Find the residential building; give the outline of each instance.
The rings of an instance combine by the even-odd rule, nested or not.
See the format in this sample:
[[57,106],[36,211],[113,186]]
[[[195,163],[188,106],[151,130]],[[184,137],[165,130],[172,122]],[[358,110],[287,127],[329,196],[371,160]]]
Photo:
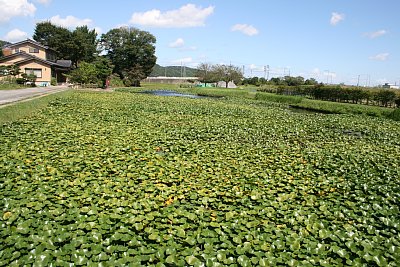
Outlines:
[[22,73],[33,74],[36,76],[36,85],[41,86],[50,86],[52,77],[56,79],[57,83],[65,83],[67,78],[64,74],[70,70],[71,66],[71,60],[56,60],[55,51],[50,48],[30,39],[28,39],[23,41],[7,45],[2,48],[3,56],[0,60],[0,65],[17,65],[20,69]]
[[383,86],[382,84],[382,88],[391,89],[400,89],[400,88],[399,86],[395,84],[395,85],[387,83],[386,82]]

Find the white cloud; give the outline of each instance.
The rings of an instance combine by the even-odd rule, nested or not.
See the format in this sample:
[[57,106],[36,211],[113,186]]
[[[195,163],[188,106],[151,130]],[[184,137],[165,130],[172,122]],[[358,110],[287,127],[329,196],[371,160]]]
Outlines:
[[236,25],[232,26],[231,31],[237,31],[241,32],[246,35],[250,36],[257,35],[259,32],[254,26],[245,24],[234,24]]
[[61,18],[60,15],[57,15],[50,18],[50,22],[56,25],[61,26],[67,28],[74,28],[79,26],[83,26],[85,25],[90,26],[93,22],[92,20],[87,18],[85,19],[80,19],[73,16],[68,16],[64,18]]
[[198,7],[193,4],[187,4],[175,10],[171,10],[164,12],[159,11],[161,10],[155,9],[141,13],[134,13],[131,18],[130,23],[153,27],[172,28],[178,28],[193,27],[204,26],[206,18],[211,15],[214,11],[214,7],[210,6],[206,8]]
[[371,39],[373,39],[384,35],[388,33],[387,32],[386,30],[379,30],[377,31],[363,34],[367,37]]
[[23,16],[33,16],[36,10],[36,9],[35,5],[31,3],[26,0],[0,0],[0,23],[4,23],[9,21],[10,20],[14,17]]
[[187,64],[192,62],[193,61],[192,57],[185,57],[187,58],[183,58],[175,60],[172,61],[173,64]]
[[382,53],[369,57],[369,59],[379,61],[386,61],[388,59],[389,55],[389,53]]
[[37,2],[41,4],[45,4],[45,5],[49,4],[52,0],[34,0]]
[[173,42],[169,44],[169,47],[174,48],[179,48],[183,47],[185,42],[184,41],[182,38],[179,38]]
[[333,12],[331,16],[330,23],[330,24],[334,26],[338,24],[339,22],[344,20],[345,19],[345,15],[343,14],[338,13],[334,12]]
[[9,32],[3,37],[4,39],[5,40],[12,43],[17,42],[24,40],[28,38],[28,33],[25,32],[18,29],[14,29]]

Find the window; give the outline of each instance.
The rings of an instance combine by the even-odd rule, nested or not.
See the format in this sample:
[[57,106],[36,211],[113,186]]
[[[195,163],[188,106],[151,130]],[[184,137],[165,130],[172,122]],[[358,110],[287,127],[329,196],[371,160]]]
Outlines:
[[39,49],[38,48],[30,47],[29,49],[29,53],[39,53]]
[[42,69],[30,68],[25,68],[25,73],[28,75],[34,74],[37,78],[42,78]]
[[15,48],[15,53],[16,53],[20,52],[19,48]]

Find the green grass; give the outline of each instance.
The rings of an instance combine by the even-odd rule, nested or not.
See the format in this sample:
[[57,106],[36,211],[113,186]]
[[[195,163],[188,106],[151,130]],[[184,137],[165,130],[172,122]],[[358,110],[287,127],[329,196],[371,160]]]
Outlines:
[[20,89],[27,88],[27,86],[26,85],[22,85],[11,83],[0,83],[0,90],[7,90]]
[[343,114],[354,114],[371,116],[376,117],[388,117],[390,113],[392,113],[394,109],[381,107],[364,105],[358,104],[354,104],[334,102],[315,100],[308,99],[304,99],[298,103],[293,103],[292,106],[306,109],[310,109],[324,111],[332,113]]
[[110,93],[74,91],[57,95],[33,116],[1,125],[0,146],[0,222],[0,266],[70,266],[74,265],[107,266],[340,266],[399,266],[400,202],[400,123],[385,119],[350,115],[299,114],[288,112],[285,104],[240,97],[190,99],[118,92]]
[[258,101],[259,100],[274,102],[289,104],[297,104],[303,101],[303,97],[295,96],[279,95],[270,93],[258,92],[257,92],[255,97]]
[[0,107],[0,124],[9,123],[17,120],[23,118],[34,116],[41,112],[41,110],[47,107],[49,102],[57,98],[61,97],[65,97],[71,94],[71,91],[63,91],[65,92],[56,93],[46,96],[41,97],[26,101],[8,105],[4,107]]
[[309,99],[298,96],[291,96],[262,92],[256,92],[256,88],[252,87],[247,87],[234,89],[216,88],[198,88],[196,87],[190,88],[178,85],[170,84],[157,84],[153,83],[149,84],[143,83],[143,87],[137,88],[130,88],[116,89],[117,91],[134,92],[138,92],[144,90],[173,90],[178,92],[187,93],[205,96],[226,97],[231,97],[251,99],[255,99],[260,101],[280,103],[307,110],[322,111],[320,112],[343,114],[363,115],[377,117],[394,118],[390,115],[394,109],[381,107],[356,104],[343,103],[315,100]]

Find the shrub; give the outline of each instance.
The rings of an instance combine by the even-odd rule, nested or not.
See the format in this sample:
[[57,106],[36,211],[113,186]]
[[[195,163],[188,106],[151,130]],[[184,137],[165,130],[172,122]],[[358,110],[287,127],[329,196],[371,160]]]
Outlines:
[[395,109],[392,113],[390,113],[388,117],[394,120],[399,121],[400,121],[400,108]]
[[26,83],[26,79],[22,78],[16,78],[16,83],[22,85]]
[[51,84],[52,86],[56,86],[57,84],[57,79],[54,77],[52,77],[51,80]]

